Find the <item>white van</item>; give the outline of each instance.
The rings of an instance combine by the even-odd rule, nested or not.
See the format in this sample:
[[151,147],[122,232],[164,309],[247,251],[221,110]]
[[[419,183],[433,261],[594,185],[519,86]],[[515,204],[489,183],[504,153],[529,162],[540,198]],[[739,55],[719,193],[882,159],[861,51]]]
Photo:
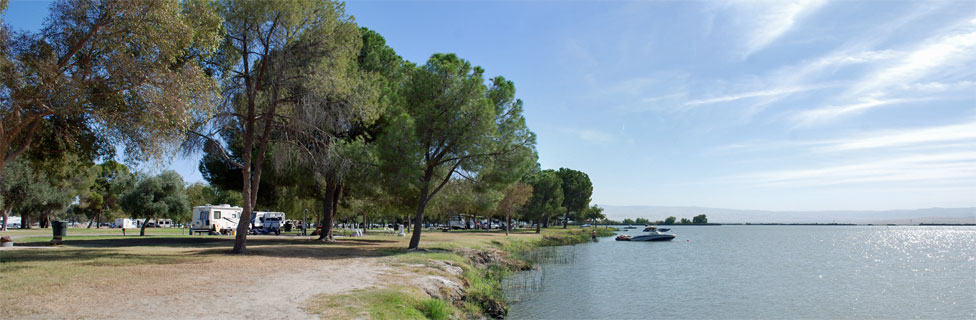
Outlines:
[[225,204],[221,205],[208,205],[193,207],[192,220],[190,228],[190,234],[192,235],[194,231],[201,233],[205,232],[209,234],[232,234],[238,225],[239,220],[243,209],[240,207]]

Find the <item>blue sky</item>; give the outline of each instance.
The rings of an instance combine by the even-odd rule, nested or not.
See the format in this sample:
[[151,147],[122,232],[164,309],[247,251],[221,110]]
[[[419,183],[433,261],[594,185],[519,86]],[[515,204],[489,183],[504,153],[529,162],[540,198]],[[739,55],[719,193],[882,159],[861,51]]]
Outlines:
[[[369,1],[347,3],[347,10],[360,24],[378,31],[406,59],[420,63],[436,52],[452,52],[485,68],[489,75],[501,75],[515,82],[519,97],[525,101],[527,123],[538,135],[539,160],[544,168],[569,167],[587,172],[595,184],[593,203],[609,205],[665,205],[780,210],[869,210],[976,206],[976,1],[900,2],[807,1],[713,2],[517,2],[399,2]],[[37,29],[46,13],[46,4],[13,1],[5,19],[16,28]],[[191,181],[201,179],[194,159],[180,159],[170,165]]]

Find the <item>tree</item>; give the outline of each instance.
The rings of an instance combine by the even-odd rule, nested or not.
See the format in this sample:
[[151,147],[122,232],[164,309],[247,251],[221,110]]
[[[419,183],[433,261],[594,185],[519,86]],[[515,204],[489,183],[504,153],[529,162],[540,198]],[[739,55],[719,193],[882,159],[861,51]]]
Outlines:
[[[294,1],[294,2],[226,0],[221,3],[225,34],[217,64],[226,68],[221,72],[224,85],[224,95],[220,110],[212,117],[206,119],[191,132],[192,137],[184,145],[184,150],[196,150],[202,147],[220,155],[233,166],[241,170],[243,210],[237,229],[233,253],[244,253],[250,219],[257,201],[264,165],[272,137],[292,123],[291,111],[301,104],[298,88],[304,83],[328,89],[329,84],[343,87],[344,83],[329,83],[332,72],[343,68],[332,68],[335,63],[342,65],[342,59],[331,59],[345,51],[358,52],[359,48],[348,43],[346,37],[358,38],[357,29],[350,16],[346,15],[341,4],[326,0]],[[240,143],[239,160],[232,158],[228,151],[231,142]],[[226,136],[234,136],[238,141],[223,141]],[[315,94],[328,95],[328,90]]]
[[84,214],[90,219],[89,229],[93,223],[99,229],[101,223],[103,214],[107,213],[112,214],[120,211],[121,207],[119,201],[122,195],[133,187],[135,182],[135,176],[131,174],[129,168],[125,165],[112,160],[108,160],[91,168],[91,178],[89,190],[84,194],[79,197],[79,204],[75,207],[78,212]]
[[208,204],[229,204],[235,206],[241,206],[242,201],[242,197],[239,192],[232,190],[227,190],[197,182],[186,187],[186,193],[191,207],[207,205]]
[[561,168],[556,172],[561,180],[564,197],[562,205],[566,210],[563,221],[563,228],[566,229],[570,218],[569,212],[574,212],[581,213],[589,204],[593,189],[592,184],[587,174],[580,171],[565,168]]
[[604,209],[596,205],[592,205],[584,210],[582,216],[583,219],[597,221],[606,219],[606,216],[602,213]]
[[694,216],[692,219],[692,223],[697,224],[706,224],[708,223],[707,218],[705,214],[701,214],[701,215]]
[[622,222],[622,224],[625,224],[630,225],[635,224],[634,220],[630,218],[625,218]]
[[140,236],[144,236],[146,226],[150,220],[161,218],[175,218],[189,211],[189,202],[184,189],[184,183],[182,177],[174,171],[164,171],[158,176],[146,178],[138,182],[135,187],[124,195],[120,200],[122,208],[137,218],[143,218]]
[[688,224],[692,223],[691,220],[686,219],[688,218],[682,218],[681,217],[680,224]]
[[511,216],[525,205],[533,195],[533,187],[527,183],[519,181],[505,189],[503,197],[497,206],[498,214],[505,217],[505,230],[507,236],[510,232],[511,220]]
[[668,225],[672,225],[675,223],[676,217],[672,216],[670,216],[664,220],[663,223],[663,224]]
[[153,0],[143,1],[79,0],[55,2],[42,30],[36,33],[10,33],[4,25],[0,34],[0,130],[0,173],[7,164],[34,146],[42,146],[37,139],[44,126],[58,128],[57,121],[68,120],[71,125],[67,131],[80,133],[91,132],[101,139],[123,146],[132,159],[158,158],[180,139],[192,114],[204,111],[209,105],[208,100],[215,83],[198,64],[198,58],[208,55],[215,48],[218,23],[214,23],[215,16],[197,1],[175,1]]
[[[2,221],[0,221],[0,231],[7,231],[7,220],[14,207],[23,203],[31,196],[33,192],[30,188],[33,180],[35,179],[33,172],[25,160],[15,160],[8,165],[9,167],[3,175],[0,175],[0,198],[2,198]],[[29,229],[30,223],[26,220],[22,220],[22,229],[25,223]],[[21,215],[23,218],[23,211]]]
[[544,170],[527,177],[525,182],[531,185],[533,191],[530,199],[524,208],[526,215],[536,219],[536,233],[540,233],[543,222],[549,218],[549,216],[558,210],[563,202],[563,192],[561,186],[561,181],[554,170]]
[[638,218],[634,220],[635,224],[645,225],[650,224],[650,223],[649,219],[645,218]]
[[411,69],[400,96],[400,103],[391,112],[389,122],[378,139],[381,165],[391,188],[412,195],[415,200],[414,230],[408,247],[415,250],[419,245],[425,209],[430,201],[453,178],[460,177],[491,185],[505,186],[516,181],[535,161],[535,136],[525,125],[521,101],[514,99],[514,84],[500,77],[492,78],[491,87],[486,87],[482,69],[452,54],[434,54],[425,65]]

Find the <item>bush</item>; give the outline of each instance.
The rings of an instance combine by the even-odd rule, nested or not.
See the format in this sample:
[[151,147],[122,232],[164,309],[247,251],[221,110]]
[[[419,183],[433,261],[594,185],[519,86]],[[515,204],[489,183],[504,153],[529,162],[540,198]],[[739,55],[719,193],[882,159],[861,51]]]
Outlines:
[[434,320],[441,320],[450,319],[451,309],[444,301],[437,299],[427,299],[422,301],[421,301],[417,307],[428,318]]

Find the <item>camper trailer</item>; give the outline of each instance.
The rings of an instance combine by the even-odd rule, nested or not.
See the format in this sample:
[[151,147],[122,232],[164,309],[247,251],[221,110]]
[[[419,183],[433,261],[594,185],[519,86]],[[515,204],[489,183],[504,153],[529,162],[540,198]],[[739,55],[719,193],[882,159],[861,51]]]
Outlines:
[[[6,222],[7,228],[19,228],[21,227],[22,219],[20,216],[8,216]],[[3,223],[2,219],[4,218],[0,217],[0,223]]]
[[285,214],[282,212],[273,212],[255,211],[251,221],[252,233],[256,234],[259,233],[264,234],[273,233],[277,235],[280,233],[285,220]]
[[126,218],[117,218],[111,227],[116,228],[137,228],[141,226],[140,221],[136,219]]
[[164,227],[168,228],[174,226],[173,221],[170,219],[155,219],[150,221],[149,222],[147,226],[147,227],[152,228],[159,228]]
[[238,224],[243,208],[224,204],[222,205],[210,205],[198,206],[193,208],[190,230],[191,235],[195,232],[199,233],[216,234],[229,234],[233,233]]
[[461,229],[468,229],[469,227],[467,223],[467,221],[465,217],[461,215],[456,215],[458,216],[452,216],[449,221],[447,227],[450,229],[456,230]]

